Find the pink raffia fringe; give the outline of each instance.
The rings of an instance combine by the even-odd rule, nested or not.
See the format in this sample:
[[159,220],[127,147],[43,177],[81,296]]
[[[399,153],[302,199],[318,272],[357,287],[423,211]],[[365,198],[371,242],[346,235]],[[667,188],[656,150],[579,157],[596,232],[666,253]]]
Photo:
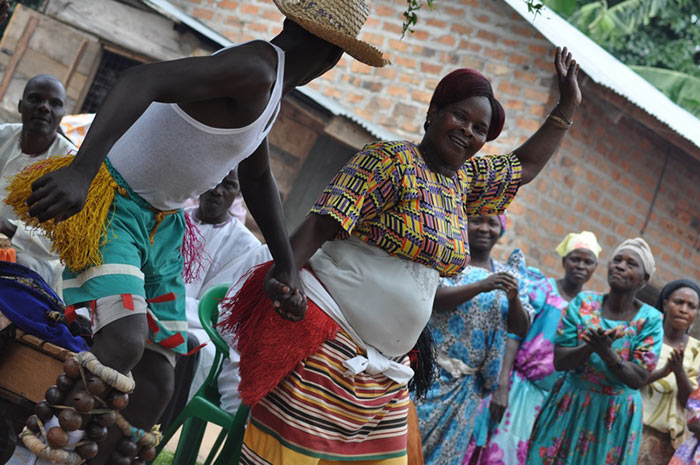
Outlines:
[[186,225],[185,233],[183,239],[181,251],[184,261],[184,265],[182,275],[185,283],[191,283],[195,281],[200,277],[211,260],[205,250],[203,237],[199,229],[193,222],[189,214],[184,213]]

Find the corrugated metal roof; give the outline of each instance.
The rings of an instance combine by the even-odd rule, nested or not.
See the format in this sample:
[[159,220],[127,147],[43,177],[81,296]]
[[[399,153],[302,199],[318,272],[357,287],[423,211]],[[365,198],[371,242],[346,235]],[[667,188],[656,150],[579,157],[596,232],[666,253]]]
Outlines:
[[617,59],[549,8],[543,6],[542,13],[535,17],[527,11],[526,3],[522,0],[503,0],[508,4],[555,46],[567,46],[579,64],[581,69],[596,83],[607,88],[620,95],[679,134],[700,149],[700,120],[678,105],[673,102],[654,86]]
[[[379,126],[366,121],[358,117],[338,103],[309,88],[299,86],[296,90],[316,102],[332,114],[336,116],[342,116],[351,120],[362,127],[375,137],[382,140],[395,140],[400,138],[397,135]],[[196,19],[181,11],[166,0],[142,0],[144,3],[173,21],[184,24],[199,33],[222,46],[222,47],[233,45],[233,42]]]
[[184,24],[194,30],[213,41],[223,46],[231,45],[233,43],[222,35],[207,26],[203,23],[180,10],[165,0],[140,0],[145,4],[166,17],[176,22]]

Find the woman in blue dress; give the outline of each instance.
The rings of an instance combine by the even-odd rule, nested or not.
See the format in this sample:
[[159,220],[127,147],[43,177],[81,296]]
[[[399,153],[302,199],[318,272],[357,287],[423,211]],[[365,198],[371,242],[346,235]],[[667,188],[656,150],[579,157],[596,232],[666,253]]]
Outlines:
[[426,465],[461,465],[472,431],[473,421],[480,401],[497,387],[508,328],[523,337],[527,332],[532,311],[527,299],[526,290],[518,276],[525,272],[524,254],[516,249],[505,264],[491,259],[491,250],[504,231],[506,218],[490,215],[469,217],[468,236],[471,252],[471,263],[460,276],[444,280],[435,297],[434,310],[430,322],[433,338],[437,351],[438,374],[425,397],[416,403]]
[[533,429],[527,457],[527,465],[635,465],[638,457],[642,426],[642,401],[639,389],[644,386],[658,359],[663,338],[662,316],[656,309],[635,299],[636,292],[647,283],[654,271],[654,260],[649,247],[643,239],[635,238],[623,242],[615,251],[608,268],[609,294],[582,292],[571,301],[559,325],[555,339],[554,365],[556,369],[567,372],[556,384],[544,404]]
[[547,396],[562,373],[555,370],[553,361],[555,333],[565,307],[582,289],[584,284],[588,282],[596,268],[601,248],[595,235],[587,230],[580,233],[569,233],[555,250],[562,259],[564,275],[561,279],[548,278],[537,268],[528,268],[526,278],[529,301],[536,314],[527,335],[522,341],[509,337],[506,344],[506,349],[499,387],[490,399],[490,405],[482,405],[481,411],[475,423],[472,441],[464,460],[464,464],[495,465],[525,465],[528,442],[537,416]]

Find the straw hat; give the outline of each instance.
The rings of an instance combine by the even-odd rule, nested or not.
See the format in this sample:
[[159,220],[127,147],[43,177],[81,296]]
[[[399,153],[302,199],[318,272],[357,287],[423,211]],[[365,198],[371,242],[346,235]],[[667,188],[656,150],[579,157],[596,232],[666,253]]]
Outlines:
[[369,8],[366,0],[273,0],[276,5],[285,16],[313,34],[341,48],[347,53],[359,61],[374,67],[382,67],[390,63],[383,56],[382,52],[373,46],[363,41],[356,39],[369,14]]

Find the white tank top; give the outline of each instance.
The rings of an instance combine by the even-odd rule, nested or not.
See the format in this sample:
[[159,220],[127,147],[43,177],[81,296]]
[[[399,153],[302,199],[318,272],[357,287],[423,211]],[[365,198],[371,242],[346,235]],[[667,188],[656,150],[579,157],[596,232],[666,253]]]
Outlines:
[[197,196],[214,187],[234,168],[257,149],[269,132],[279,112],[282,93],[284,70],[284,52],[273,44],[269,44],[278,52],[277,77],[267,106],[257,119],[249,125],[239,128],[216,128],[208,126],[192,118],[176,104],[153,102],[139,118],[113,146],[107,157],[112,165],[124,179],[131,189],[155,208],[161,210],[170,210],[182,207],[187,199]]

